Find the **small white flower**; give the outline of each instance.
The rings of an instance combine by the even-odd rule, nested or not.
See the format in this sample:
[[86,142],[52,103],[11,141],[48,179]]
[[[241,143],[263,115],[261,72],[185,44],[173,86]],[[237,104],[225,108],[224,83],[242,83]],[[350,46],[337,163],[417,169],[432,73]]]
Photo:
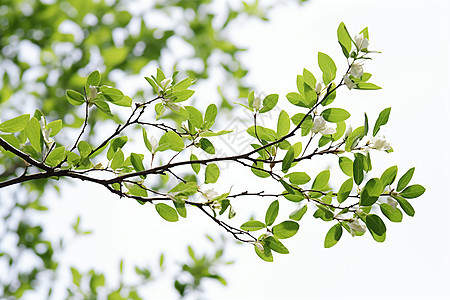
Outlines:
[[211,200],[218,196],[218,193],[213,190],[215,189],[209,189],[207,190],[206,190],[202,192],[201,192],[203,197],[208,200]]
[[155,137],[151,136],[149,141],[151,146],[152,151],[150,151],[154,154],[155,153],[158,146],[158,141]]
[[264,252],[264,247],[261,242],[257,241],[259,242],[255,242],[254,244],[260,252]]
[[172,82],[173,81],[172,78],[167,78],[161,81],[161,85],[164,90],[168,89],[167,88]]
[[39,122],[41,127],[42,134],[45,142],[48,148],[50,148],[55,141],[50,137],[52,129],[50,128],[46,129],[46,121],[44,117],[42,115],[41,118]]
[[172,110],[173,111],[177,111],[177,113],[180,109],[180,106],[179,105],[174,103],[174,102],[169,100],[163,99],[162,103],[164,107],[166,107]]
[[359,215],[363,214],[364,212],[359,206],[356,210],[356,214]]
[[388,204],[395,210],[397,207],[398,203],[394,198],[390,197],[388,197],[387,200],[387,204]]
[[313,133],[317,133],[319,132],[324,135],[328,134],[332,134],[336,133],[336,130],[334,128],[330,127],[328,127],[327,123],[323,117],[321,116],[317,116],[314,120],[314,122],[312,130]]
[[356,236],[355,235],[354,231],[360,232],[364,232],[366,231],[366,227],[365,225],[360,223],[358,219],[356,219],[351,222],[350,222],[349,226],[352,231],[352,233],[351,231],[352,236]]
[[89,100],[92,100],[96,98],[97,96],[97,88],[93,86],[89,86]]
[[258,112],[261,108],[262,103],[264,99],[266,96],[266,94],[262,92],[257,92],[259,93],[255,93],[254,98],[253,105],[255,112]]
[[348,89],[350,90],[356,87],[356,85],[350,78],[348,74],[345,74],[343,78],[344,80],[344,82]]
[[385,136],[376,136],[372,138],[371,144],[371,148],[374,149],[384,151],[392,149],[392,148],[388,142],[386,141]]
[[368,39],[364,37],[364,34],[359,34],[355,36],[355,43],[358,50],[368,49],[369,43]]
[[364,72],[363,67],[363,63],[361,62],[354,62],[351,67],[350,72],[350,73],[352,76],[360,78],[363,74]]
[[344,138],[348,137],[352,132],[353,130],[351,124],[346,131],[344,135]]
[[320,81],[316,83],[316,87],[315,88],[316,94],[320,95],[323,89],[322,83]]

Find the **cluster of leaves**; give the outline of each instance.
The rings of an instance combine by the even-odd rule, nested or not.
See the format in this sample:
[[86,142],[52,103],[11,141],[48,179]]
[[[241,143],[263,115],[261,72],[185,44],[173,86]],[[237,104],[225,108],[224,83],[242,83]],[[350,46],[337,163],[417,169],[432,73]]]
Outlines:
[[[174,64],[202,61],[202,67],[183,70],[199,80],[207,80],[212,70],[222,72],[227,79],[224,83],[230,91],[237,87],[241,95],[248,93],[248,87],[240,80],[248,73],[237,54],[245,49],[234,44],[225,33],[237,19],[255,17],[267,21],[266,13],[271,7],[255,3],[243,3],[239,6],[228,6],[221,16],[215,9],[216,1],[154,1],[146,8],[140,7],[138,13],[129,12],[134,2],[117,0],[111,1],[80,0],[70,1],[15,1],[7,0],[0,3],[0,77],[0,101],[3,119],[1,133],[2,139],[34,160],[42,162],[40,170],[48,170],[44,165],[54,168],[65,163],[87,170],[92,166],[89,161],[95,154],[86,157],[91,149],[85,141],[76,142],[76,147],[51,142],[63,127],[79,128],[86,121],[71,104],[79,105],[86,92],[90,92],[87,86],[83,92],[85,76],[91,70],[101,68],[104,86],[98,90],[99,97],[90,99],[92,117],[88,121],[92,128],[96,121],[111,117],[110,104],[131,106],[131,99],[112,87],[115,79],[109,74],[121,72],[125,75],[137,74],[144,67],[151,63],[161,64],[161,54],[170,55],[170,40],[178,40],[194,50],[194,54],[183,54],[174,60]],[[13,196],[25,192],[27,199],[16,202],[10,207],[2,203],[2,228],[8,228],[7,233],[1,235],[0,244],[9,238],[5,236],[17,235],[19,242],[16,250],[9,252],[3,248],[0,257],[9,267],[8,280],[1,280],[2,291],[0,297],[19,297],[26,290],[32,289],[37,285],[42,272],[55,273],[57,264],[53,252],[61,248],[43,236],[44,227],[31,222],[30,214],[45,214],[48,203],[42,198],[49,185],[59,191],[59,182],[38,176],[22,182],[15,191],[9,190]],[[7,151],[2,151],[0,158],[0,183],[19,176],[35,164]],[[23,270],[17,269],[23,259],[22,248],[28,246],[31,254],[44,263]],[[150,22],[154,17],[171,19],[163,29]],[[62,101],[66,87],[73,87],[78,90],[70,93],[70,102]],[[93,74],[89,80],[90,85],[97,86],[95,76],[99,72]],[[118,153],[113,167],[123,166]],[[25,236],[37,244],[22,245]],[[228,94],[223,93],[223,107],[230,107],[226,99]],[[117,146],[123,141],[118,139],[111,152],[116,155]],[[40,108],[33,114],[28,114],[30,106]],[[213,149],[205,140],[201,140],[205,148]],[[217,57],[213,60],[208,59],[213,52]],[[14,120],[8,117],[23,114]],[[113,121],[120,122],[119,117],[115,115]],[[141,96],[144,92],[140,91],[133,98]],[[96,131],[92,130],[86,134],[95,135]],[[183,17],[172,18],[175,13]],[[45,119],[56,120],[48,123]]]
[[[279,96],[274,93],[264,97],[253,92],[248,94],[248,105],[242,105],[253,112],[253,124],[246,132],[256,140],[250,144],[252,150],[233,156],[215,156],[215,148],[210,139],[230,131],[212,131],[218,109],[214,104],[209,105],[204,113],[192,106],[183,105],[194,93],[190,88],[193,82],[190,77],[177,81],[177,72],[168,78],[159,68],[155,76],[145,77],[156,96],[146,102],[134,102],[117,89],[102,84],[99,71],[93,72],[86,78],[84,95],[72,90],[66,91],[67,100],[72,104],[85,106],[84,123],[73,146],[67,147],[54,140],[61,127],[58,120],[48,123],[40,110],[32,116],[25,114],[1,123],[0,130],[7,133],[0,138],[0,144],[5,155],[21,157],[27,164],[23,174],[0,183],[0,188],[32,180],[51,178],[71,178],[95,183],[122,197],[136,200],[141,204],[151,203],[162,218],[171,223],[187,217],[186,205],[197,208],[223,229],[233,235],[238,241],[253,244],[257,255],[266,261],[273,261],[272,251],[284,254],[290,253],[280,240],[293,237],[299,229],[299,222],[309,208],[314,209],[313,218],[336,222],[325,236],[325,247],[331,247],[338,242],[344,229],[354,236],[363,235],[367,228],[376,241],[383,242],[386,237],[386,225],[373,206],[379,206],[383,215],[392,222],[402,221],[402,213],[397,204],[411,217],[415,213],[407,199],[419,197],[426,190],[419,184],[408,185],[415,169],[411,169],[399,179],[396,189],[392,187],[398,172],[397,166],[390,167],[378,178],[369,176],[372,169],[371,151],[391,152],[392,148],[379,133],[380,127],[389,121],[390,108],[383,110],[377,119],[369,138],[369,121],[365,113],[364,125],[353,130],[345,124],[351,113],[341,107],[327,107],[334,102],[339,88],[347,85],[348,89],[373,90],[381,88],[370,82],[371,74],[363,72],[362,61],[369,59],[369,55],[376,52],[367,50],[369,37],[367,27],[353,40],[342,22],[338,29],[338,39],[348,63],[347,70],[340,80],[336,80],[337,67],[331,57],[319,52],[318,61],[322,74],[322,82],[306,69],[297,78],[297,92],[288,93],[286,97],[290,103],[305,111],[291,116],[283,109],[279,114],[276,130],[258,125],[258,116],[271,110],[278,104]],[[258,177],[273,180],[280,184],[281,192],[271,193],[246,191],[236,194],[226,193],[219,195],[212,190],[204,190],[203,184],[215,184],[221,175],[217,162],[227,161],[247,167]],[[132,107],[132,114],[96,146],[82,139],[94,106],[108,118],[114,118],[109,105]],[[265,221],[249,220],[237,228],[219,217],[227,210],[229,220],[236,214],[231,202],[247,196],[279,198],[271,203],[265,215]],[[336,191],[330,187],[331,170],[320,171],[311,183],[311,177],[301,169],[300,161],[324,155],[336,155],[340,169],[348,177]],[[133,127],[142,128],[142,140],[148,154],[127,152],[128,139],[124,132]],[[292,202],[305,204],[291,214],[289,219],[274,225],[282,198]],[[176,127],[157,122],[169,112],[177,116],[181,124]],[[155,109],[155,122],[143,121],[142,116],[150,105]],[[147,134],[148,127],[162,133],[160,139]],[[167,184],[162,188],[154,183],[159,179]],[[198,150],[208,158],[199,159],[195,154]],[[252,231],[266,230],[257,238]],[[159,164],[155,165],[155,155],[160,157]],[[307,140],[303,144],[298,135]],[[182,292],[183,284],[176,287]],[[104,172],[103,177],[93,175]],[[182,167],[191,166],[190,170]]]

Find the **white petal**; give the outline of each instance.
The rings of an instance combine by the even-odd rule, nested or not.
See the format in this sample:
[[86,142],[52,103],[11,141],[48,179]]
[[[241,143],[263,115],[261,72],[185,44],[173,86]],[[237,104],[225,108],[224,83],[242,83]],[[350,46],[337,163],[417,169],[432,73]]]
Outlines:
[[320,131],[323,135],[328,135],[336,133],[336,129],[331,127],[326,127],[326,128]]

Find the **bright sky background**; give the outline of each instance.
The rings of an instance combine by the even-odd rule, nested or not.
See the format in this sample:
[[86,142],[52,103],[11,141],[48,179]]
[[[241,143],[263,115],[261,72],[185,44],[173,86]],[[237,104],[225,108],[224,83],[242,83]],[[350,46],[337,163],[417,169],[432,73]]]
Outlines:
[[[449,98],[446,89],[450,81],[449,70],[449,3],[445,0],[420,1],[416,0],[311,0],[303,6],[281,5],[270,14],[271,23],[252,21],[241,25],[232,32],[234,41],[249,48],[244,60],[250,68],[249,81],[267,93],[279,93],[283,102],[288,103],[283,95],[295,90],[295,79],[304,66],[318,75],[317,51],[325,52],[335,60],[340,75],[345,71],[346,63],[336,39],[336,29],[343,20],[353,36],[368,25],[370,36],[370,49],[379,50],[383,54],[373,56],[374,60],[366,64],[367,71],[373,74],[371,81],[383,87],[382,91],[350,91],[341,89],[333,105],[347,108],[352,114],[351,122],[354,128],[362,124],[364,110],[373,126],[379,112],[386,107],[392,107],[390,121],[382,131],[396,151],[389,155],[373,155],[374,175],[379,175],[388,167],[397,163],[400,175],[413,166],[417,167],[412,183],[420,183],[428,189],[422,197],[411,201],[416,211],[414,219],[405,215],[402,223],[385,222],[388,228],[386,243],[378,244],[367,234],[361,238],[352,238],[345,232],[340,242],[330,249],[323,249],[324,237],[331,224],[314,219],[310,210],[300,223],[299,234],[286,242],[290,255],[275,255],[275,263],[266,263],[255,256],[253,247],[228,244],[227,257],[238,262],[233,266],[224,268],[222,273],[229,283],[227,287],[214,283],[207,286],[206,299],[447,299],[450,295],[450,218],[447,188],[449,183],[448,126]],[[165,252],[169,261],[183,261],[187,254],[186,245],[190,242],[198,252],[211,252],[211,246],[204,237],[205,232],[215,236],[221,230],[201,215],[188,210],[188,219],[172,224],[160,219],[151,205],[139,206],[117,198],[98,188],[84,183],[74,186],[64,185],[63,199],[52,207],[52,224],[64,224],[77,213],[82,213],[84,227],[95,230],[95,234],[74,242],[63,259],[69,264],[77,264],[81,270],[94,267],[104,270],[118,270],[118,257],[124,257],[131,273],[132,262],[157,268],[158,253]],[[175,299],[176,295],[170,285],[174,282],[169,278],[149,286],[151,299]],[[246,185],[249,190],[258,191],[263,188],[239,173],[233,177]],[[291,116],[296,113],[296,108],[288,104],[283,107]],[[258,199],[250,199],[242,208],[251,208]],[[265,204],[255,215],[264,218]],[[55,234],[65,231],[54,225],[51,230]],[[225,181],[220,188],[227,189],[232,182]],[[295,205],[286,209],[285,218]]]

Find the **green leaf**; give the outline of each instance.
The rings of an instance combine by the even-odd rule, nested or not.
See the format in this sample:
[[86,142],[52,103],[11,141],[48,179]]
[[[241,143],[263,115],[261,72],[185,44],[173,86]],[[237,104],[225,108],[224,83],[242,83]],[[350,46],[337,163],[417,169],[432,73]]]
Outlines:
[[415,211],[411,204],[405,199],[402,197],[393,195],[392,197],[397,200],[397,201],[400,205],[404,212],[408,215],[412,217],[415,215]]
[[208,129],[212,127],[215,122],[215,121],[217,114],[217,106],[214,104],[210,104],[207,108],[204,118],[204,123],[202,127],[204,129]]
[[88,143],[84,141],[80,141],[77,146],[77,148],[79,151],[81,157],[83,158],[88,157],[92,150],[92,148]]
[[17,132],[24,130],[27,126],[29,122],[30,118],[30,114],[25,114],[14,118],[1,123],[0,124],[0,131],[8,133],[12,133]]
[[264,239],[264,241],[267,246],[274,251],[279,253],[282,254],[288,254],[289,252],[287,248],[278,240],[271,236],[268,237]]
[[132,100],[129,96],[125,96],[124,94],[123,99],[112,102],[111,103],[115,105],[126,107],[131,107],[132,104]]
[[278,120],[277,127],[277,138],[280,138],[288,134],[290,129],[290,119],[288,114],[283,109],[280,113]]
[[380,178],[383,185],[383,187],[385,187],[392,184],[393,183],[395,179],[397,174],[398,168],[397,166],[392,166],[384,171]]
[[317,100],[317,94],[315,90],[315,88],[310,87],[308,84],[304,83],[304,94],[303,94],[305,101],[305,103],[308,108],[312,108],[316,102]]
[[[253,91],[251,91],[248,95],[248,108],[253,111],[254,106],[253,106],[255,95],[254,97],[255,92]],[[242,106],[246,107],[245,105]]]
[[277,139],[277,135],[274,130],[260,126],[252,126],[247,129],[247,133],[256,138],[258,137],[259,139],[269,141],[274,141]]
[[55,120],[46,125],[45,129],[51,129],[50,137],[52,137],[56,135],[61,130],[62,126],[62,120]]
[[[200,164],[196,163],[195,164],[191,164],[191,166],[195,173],[198,174],[200,170]],[[198,157],[193,154],[191,154],[190,159],[192,161],[197,161],[198,159]]]
[[288,174],[287,174],[283,177],[289,178],[289,181],[294,184],[298,185],[302,185],[308,183],[311,179],[309,175],[308,175],[304,172],[293,172]]
[[161,217],[165,220],[170,222],[174,222],[178,221],[178,215],[175,209],[166,204],[162,203],[156,203],[155,206],[156,210]]
[[373,132],[373,136],[375,136],[378,132],[381,126],[386,124],[388,122],[391,109],[392,108],[387,108],[380,112],[380,113],[378,117],[374,126]]
[[188,77],[184,79],[177,83],[173,86],[173,90],[176,91],[186,90],[188,88],[192,85],[192,79]]
[[364,163],[365,157],[363,154],[359,153],[355,153],[355,159],[353,163],[353,174],[354,180],[357,185],[360,185],[364,178]]
[[209,140],[205,138],[201,138],[199,142],[200,142],[200,147],[206,152],[210,154],[215,154],[215,149],[213,145]]
[[156,83],[153,79],[148,77],[144,77],[147,81],[152,87],[153,88],[153,92],[156,94],[158,94],[159,89],[157,84]]
[[316,177],[312,185],[312,189],[315,190],[323,190],[327,188],[329,179],[330,179],[330,170],[323,170],[325,171],[321,171]]
[[278,200],[276,200],[271,203],[266,212],[265,219],[265,223],[267,226],[271,226],[274,222],[278,214],[279,208],[279,204]]
[[124,162],[124,155],[120,148],[114,154],[111,164],[111,168],[115,170],[122,167]]
[[7,134],[9,135],[0,135],[1,139],[2,138],[12,146],[16,148],[20,148],[21,147],[21,143],[19,139],[12,134]]
[[375,233],[369,228],[369,232],[370,232],[374,240],[381,243],[382,242],[384,242],[386,238],[386,232],[381,235],[378,235]]
[[110,108],[107,102],[103,101],[101,101],[97,100],[92,103],[101,111],[112,117],[114,116],[111,112]]
[[[270,175],[268,172],[264,171],[264,166],[263,162],[259,161],[255,162],[257,163],[253,163],[251,170],[255,175],[262,178],[266,178],[270,176]],[[262,159],[262,157],[257,158],[260,159]]]
[[86,88],[89,88],[89,86],[99,86],[101,81],[101,75],[99,71],[97,70],[96,70],[89,74],[86,80]]
[[298,106],[308,108],[307,100],[300,94],[295,92],[291,92],[286,95],[286,97],[291,104]]
[[[131,185],[133,186],[127,186],[128,192],[129,194],[140,197],[147,197],[148,195],[147,190],[146,190],[138,185],[136,184]],[[136,200],[142,205],[144,205],[146,202],[140,200]]]
[[343,172],[345,174],[350,177],[353,177],[353,161],[350,159],[346,157],[339,157],[339,164],[340,168]]
[[184,90],[182,91],[177,91],[172,93],[171,95],[171,99],[174,99],[174,102],[182,102],[188,100],[195,92],[192,90]]
[[414,173],[415,169],[414,167],[410,169],[399,179],[397,187],[397,191],[402,191],[408,184],[412,178],[412,177]]
[[127,136],[122,136],[124,137],[118,137],[112,140],[110,144],[110,146],[107,153],[107,159],[110,160],[112,159],[114,154],[118,149],[123,147],[127,142],[128,140]]
[[303,207],[293,212],[289,215],[289,218],[296,221],[300,221],[306,212],[307,210],[307,205],[304,205]]
[[67,100],[73,105],[77,106],[82,105],[85,103],[85,99],[83,95],[73,90],[67,90],[66,93]]
[[72,267],[71,268],[72,278],[72,282],[78,287],[80,287],[80,283],[81,283],[82,276],[77,269],[76,269]]
[[270,249],[267,245],[263,244],[264,250],[265,251],[260,251],[256,245],[254,246],[256,254],[263,260],[269,262],[273,262],[273,256]]
[[142,127],[142,131],[144,143],[147,149],[151,152],[154,152],[152,151],[156,149],[152,149],[152,146],[148,138],[146,130],[143,128]]
[[338,202],[341,203],[345,201],[348,197],[352,190],[353,186],[353,179],[351,178],[349,178],[342,184],[338,192],[337,197]]
[[57,147],[47,156],[46,160],[46,164],[47,164],[52,167],[54,167],[56,166],[66,158],[65,151],[65,147]]
[[384,223],[380,217],[374,214],[370,214],[366,216],[366,224],[369,229],[379,236],[381,236],[386,232],[386,228]]
[[343,121],[349,118],[350,117],[350,113],[348,113],[345,109],[337,108],[327,108],[329,109],[325,109],[321,114],[326,121],[336,123]]
[[135,153],[131,153],[130,157],[130,161],[133,167],[136,171],[141,171],[145,170],[145,168],[143,164],[143,157],[140,155]]
[[363,133],[365,137],[367,135],[369,128],[369,126],[368,117],[366,113],[364,113],[364,120],[365,118],[364,125],[364,133]]
[[205,183],[214,183],[218,180],[220,173],[220,171],[217,165],[213,163],[211,163],[207,165],[205,173]]
[[316,84],[316,79],[312,73],[308,70],[304,68],[303,71],[303,77],[304,83],[305,83],[310,87],[315,90]]
[[383,192],[384,188],[381,183],[381,181],[377,178],[371,178],[366,184],[363,188],[361,192],[361,197],[360,202],[361,206],[370,206],[374,204],[378,199],[381,193]]
[[276,94],[270,94],[265,97],[263,101],[263,105],[259,113],[264,113],[269,111],[274,108],[278,101],[279,96]]
[[401,196],[408,199],[415,198],[420,196],[425,192],[425,188],[422,186],[418,184],[413,185],[409,186],[403,190],[400,194],[400,196]]
[[372,83],[365,82],[362,82],[358,83],[355,89],[364,90],[376,90],[381,89],[381,87],[376,85]]
[[38,153],[43,151],[42,150],[42,145],[43,141],[41,131],[41,127],[39,121],[34,117],[32,117],[29,122],[26,128],[25,129],[25,133],[29,140],[31,145]]
[[335,245],[340,239],[342,235],[342,228],[340,224],[338,223],[331,227],[330,229],[327,233],[325,238],[324,245],[325,248],[329,248]]
[[288,171],[292,164],[294,157],[294,151],[293,147],[290,147],[287,152],[284,158],[283,157],[282,166],[282,170],[285,174]]
[[176,210],[181,217],[186,218],[187,214],[187,212],[185,206],[185,202],[183,201],[173,201],[174,207],[175,205]]
[[395,222],[401,222],[403,217],[403,215],[401,211],[397,208],[394,209],[392,206],[386,203],[382,203],[380,206],[382,212],[390,221]]
[[174,151],[179,152],[183,150],[184,148],[184,143],[182,139],[179,135],[172,131],[168,131],[163,135],[159,141],[158,151],[164,151],[170,149]]
[[338,28],[337,34],[339,43],[345,56],[346,56],[348,59],[352,48],[352,40],[344,23],[342,22],[341,22]]
[[203,124],[203,118],[201,112],[196,109],[195,107],[191,106],[187,106],[184,108],[188,111],[189,115],[189,120],[195,127],[196,128],[201,128],[201,127]]
[[102,86],[100,90],[107,101],[114,103],[122,101],[124,94],[119,90],[115,88],[110,87]]
[[369,36],[368,27],[364,28],[360,33],[361,34],[363,34],[364,38],[368,39],[369,41]]
[[361,126],[352,131],[352,133],[347,137],[345,149],[346,151],[350,151],[355,147],[357,146],[359,142],[364,136],[364,126]]
[[183,183],[185,182],[181,182],[169,191],[169,193],[183,194],[184,195],[188,196],[196,194],[198,188],[196,183],[190,181],[190,182]]
[[232,130],[220,130],[222,131],[214,132],[210,131],[206,131],[201,133],[200,136],[205,137],[210,137],[223,135],[233,132]]
[[[292,122],[297,126],[301,123],[300,128],[302,128],[302,136],[304,136],[308,134],[311,129],[312,129],[313,125],[312,117],[309,115],[306,116],[306,119],[305,116],[306,115],[302,113],[298,113],[291,118]],[[301,122],[303,119],[303,118],[305,118],[304,120],[302,124]]]
[[163,72],[162,72],[160,68],[157,68],[157,72],[156,79],[160,82],[166,78]]
[[337,70],[336,66],[334,62],[327,54],[320,52],[318,54],[318,60],[319,66],[323,73],[323,80],[325,85],[327,85],[332,81],[335,79]]
[[299,228],[299,224],[297,222],[291,221],[288,220],[276,225],[272,227],[272,232],[275,238],[280,239],[284,239],[289,238],[295,235],[297,232]]
[[241,229],[247,231],[255,231],[260,230],[267,227],[266,226],[264,223],[255,220],[251,220],[244,223],[240,226]]

